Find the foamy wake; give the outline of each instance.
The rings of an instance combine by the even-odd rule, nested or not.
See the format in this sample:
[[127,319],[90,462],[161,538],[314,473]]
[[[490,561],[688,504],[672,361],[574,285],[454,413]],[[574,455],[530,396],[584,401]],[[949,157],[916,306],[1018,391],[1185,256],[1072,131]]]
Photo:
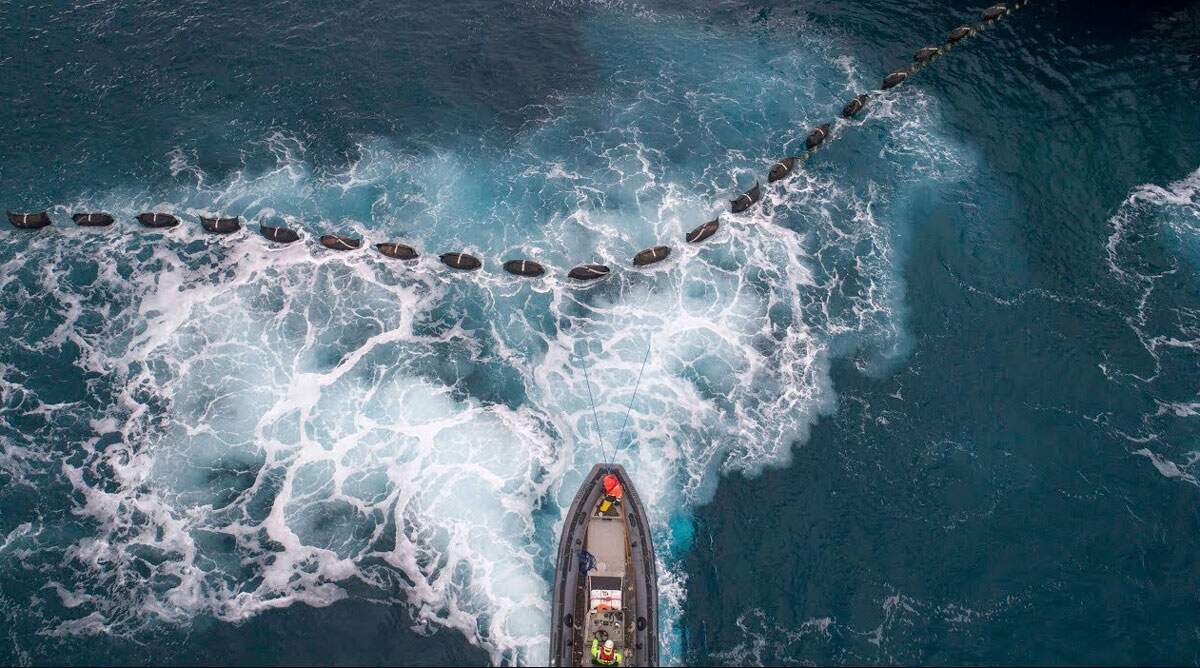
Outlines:
[[773,619],[763,609],[751,608],[740,613],[735,622],[738,632],[734,637],[737,642],[715,654],[724,664],[752,666],[804,664],[815,662],[825,664],[908,664],[929,662],[928,648],[912,639],[929,627],[948,628],[958,633],[970,633],[973,625],[1000,618],[1025,605],[1027,592],[1009,595],[971,607],[955,602],[934,603],[887,586],[887,594],[872,602],[879,607],[871,616],[879,620],[874,626],[856,626],[836,617],[813,617],[796,624],[784,625]]
[[[45,633],[135,635],[156,624],[181,624],[201,613],[232,621],[296,603],[321,606],[351,595],[407,606],[421,623],[458,629],[499,661],[540,664],[547,660],[549,582],[560,517],[586,470],[611,452],[647,345],[651,352],[618,461],[628,466],[650,508],[659,557],[665,660],[680,659],[677,627],[687,583],[676,558],[689,539],[671,527],[711,497],[722,474],[785,465],[815,419],[835,406],[828,370],[831,357],[870,347],[877,362],[904,351],[899,283],[888,204],[914,180],[958,179],[969,165],[957,148],[937,136],[931,102],[915,87],[875,105],[868,118],[889,131],[877,182],[848,186],[831,173],[807,172],[772,189],[752,216],[723,216],[722,233],[701,248],[681,248],[682,232],[722,211],[730,175],[767,164],[772,147],[753,157],[719,151],[681,179],[667,139],[692,127],[662,109],[707,104],[730,77],[709,72],[709,90],[670,90],[661,79],[632,83],[646,96],[563,99],[511,149],[494,152],[403,154],[381,139],[363,139],[360,158],[341,174],[319,174],[306,163],[302,142],[276,134],[263,139],[277,167],[212,179],[181,151],[170,157],[178,188],[164,193],[112,192],[82,197],[53,212],[106,208],[123,220],[144,209],[239,214],[253,225],[282,217],[298,227],[405,236],[427,252],[415,268],[367,252],[336,254],[307,243],[278,249],[248,231],[218,240],[188,226],[165,233],[56,228],[34,236],[6,235],[0,291],[42,310],[8,318],[2,333],[41,353],[72,354],[89,379],[89,401],[49,405],[19,379],[32,370],[0,368],[0,405],[7,424],[34,410],[72,435],[65,448],[4,437],[0,468],[17,485],[49,470],[67,482],[85,534],[58,545],[47,527],[29,523],[0,542],[0,550],[25,568],[53,574],[28,613],[43,616]],[[581,288],[555,278],[523,283],[495,271],[504,254],[530,253],[558,268],[592,257],[623,266],[634,250],[668,238],[677,252],[651,272],[622,271],[602,284]],[[479,274],[450,274],[427,254],[452,248],[482,253],[490,266]],[[802,66],[830,74],[853,72],[840,57]],[[727,121],[715,116],[697,121],[699,134],[720,138]],[[601,427],[596,431],[581,370],[588,367]],[[19,336],[38,317],[54,323],[43,337]]]
[[1108,363],[1102,368],[1112,381],[1138,384],[1152,394],[1155,412],[1143,416],[1140,432],[1119,434],[1140,447],[1132,453],[1147,458],[1161,475],[1195,485],[1200,451],[1193,443],[1180,444],[1161,435],[1180,420],[1200,415],[1200,395],[1195,391],[1194,374],[1200,359],[1200,313],[1194,305],[1195,295],[1184,286],[1195,285],[1194,277],[1200,269],[1200,168],[1188,176],[1165,187],[1147,183],[1133,190],[1110,220],[1111,232],[1105,247],[1110,270],[1130,292],[1131,307],[1126,322],[1139,338],[1151,361],[1148,370],[1132,370]]

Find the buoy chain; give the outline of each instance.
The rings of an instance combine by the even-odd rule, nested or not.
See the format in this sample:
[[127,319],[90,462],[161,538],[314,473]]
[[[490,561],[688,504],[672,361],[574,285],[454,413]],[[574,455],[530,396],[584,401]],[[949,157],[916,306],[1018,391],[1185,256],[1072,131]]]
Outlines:
[[[943,44],[919,48],[911,63],[886,76],[881,87],[855,96],[843,107],[842,119],[850,119],[862,111],[871,98],[900,85],[966,40],[979,34],[1014,11],[1027,5],[1029,0],[1017,0],[1010,3],[993,5],[983,11],[980,21],[962,25],[952,30]],[[768,174],[768,184],[787,178],[824,146],[831,137],[832,123],[826,123],[812,130],[806,138],[804,151],[797,155],[781,159],[772,166]],[[546,274],[546,268],[534,260],[517,258],[502,262],[503,270],[515,276],[535,278]],[[10,222],[15,228],[33,230],[53,224],[46,211],[30,213],[7,213]],[[450,268],[462,271],[475,271],[484,265],[478,258],[464,252],[448,252],[439,255],[440,261]],[[228,234],[242,229],[239,217],[200,216],[202,227],[209,233]],[[657,245],[638,252],[629,262],[633,267],[642,268],[661,262],[671,255],[671,246]],[[393,241],[374,244],[378,252],[387,257],[403,261],[416,260],[420,255],[413,247]],[[363,239],[327,233],[319,238],[320,244],[331,250],[341,252],[357,250],[363,246]],[[583,264],[568,270],[567,276],[582,283],[611,275],[610,268],[602,264]],[[147,228],[164,229],[178,226],[180,220],[170,213],[150,212],[137,215],[140,223]],[[286,244],[298,241],[301,237],[295,230],[281,226],[260,225],[260,233],[272,242]],[[730,202],[732,214],[742,213],[759,202],[762,194],[760,182]],[[719,217],[684,234],[687,244],[702,243],[716,234],[720,225]],[[95,227],[111,225],[116,221],[109,213],[75,213],[72,217],[78,226]]]

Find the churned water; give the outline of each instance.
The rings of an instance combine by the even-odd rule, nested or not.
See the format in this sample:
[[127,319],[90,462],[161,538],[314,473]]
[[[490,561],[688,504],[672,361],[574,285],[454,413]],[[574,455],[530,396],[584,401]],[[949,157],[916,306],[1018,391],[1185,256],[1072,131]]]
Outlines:
[[[844,102],[983,9],[974,3],[724,1],[215,3],[0,3],[7,41],[0,55],[0,204],[12,210],[49,210],[56,224],[40,232],[0,231],[0,663],[543,663],[547,657],[550,585],[560,517],[586,470],[612,450],[647,344],[652,350],[618,457],[650,506],[658,555],[664,659],[672,663],[1195,663],[1200,655],[1200,114],[1200,9],[1188,3],[1142,3],[1137,14],[1080,3],[1033,3],[876,100],[856,120],[834,124],[830,145],[744,216],[727,215],[728,199],[764,177],[771,160],[801,151],[808,129],[834,118]],[[367,250],[337,254],[314,243],[326,231],[411,243],[425,255],[412,267]],[[519,256],[543,260],[554,276],[533,282],[503,275],[499,262]],[[204,235],[197,214],[241,215],[247,230],[225,238]],[[572,286],[562,272],[592,260],[620,267],[610,279]],[[484,259],[483,272],[456,275],[437,264],[436,253],[463,250]],[[306,243],[278,247],[253,233],[260,222],[302,229]],[[177,213],[185,224],[165,232],[140,229],[131,218],[148,209]],[[658,242],[675,248],[669,261],[635,273],[627,259]],[[722,231],[705,245],[684,247],[682,234],[721,213]],[[72,227],[71,212],[109,210],[119,221],[108,230]],[[600,431],[593,425],[583,367],[597,396]]]

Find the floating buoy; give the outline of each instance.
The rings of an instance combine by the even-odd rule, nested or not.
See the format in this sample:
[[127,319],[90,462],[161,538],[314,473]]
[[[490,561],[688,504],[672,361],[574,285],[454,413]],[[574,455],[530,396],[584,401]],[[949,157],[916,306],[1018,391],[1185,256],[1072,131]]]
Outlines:
[[907,78],[908,74],[906,70],[902,69],[889,74],[884,80],[882,86],[882,90],[888,90],[900,84]]
[[850,100],[842,109],[842,116],[845,118],[851,118],[864,108],[865,105],[869,98],[869,95],[864,93]]
[[150,228],[168,228],[176,226],[180,223],[178,218],[170,214],[162,213],[142,213],[137,216],[137,220],[144,226]]
[[207,232],[219,234],[229,234],[237,231],[241,229],[241,223],[239,217],[228,217],[224,218],[218,217],[202,217],[200,219],[202,226]]
[[969,36],[973,33],[973,27],[966,25],[964,25],[954,29],[950,32],[946,41],[947,44],[955,44]]
[[610,270],[608,266],[596,264],[589,264],[575,267],[569,271],[568,276],[573,279],[584,281],[596,280],[609,274]]
[[540,263],[530,260],[510,260],[503,263],[503,269],[510,274],[526,277],[537,277],[541,276],[545,273],[545,269]]
[[914,63],[924,64],[929,62],[941,53],[941,49],[934,46],[928,46],[918,50],[914,55]]
[[342,251],[353,250],[360,248],[362,243],[362,239],[330,234],[320,236],[319,241],[323,246],[332,250]]
[[759,201],[761,194],[760,184],[757,181],[752,188],[734,200],[731,200],[732,213],[739,213],[743,212]]
[[260,232],[263,236],[272,241],[285,244],[294,242],[299,240],[299,234],[295,231],[285,227],[264,225],[260,224]]
[[708,222],[694,229],[688,233],[685,238],[688,243],[700,243],[715,235],[719,228],[719,218]]
[[645,266],[659,262],[666,259],[671,254],[671,249],[667,246],[656,246],[651,248],[640,251],[634,256],[633,261],[634,266]]
[[[912,65],[894,71],[883,80],[882,89],[887,90],[897,86],[958,43],[1015,10],[1025,6],[1029,0],[1012,0],[1006,4],[995,4],[982,11],[982,24],[965,24],[950,31],[943,46],[927,46],[915,51]],[[34,230],[53,225],[48,212],[16,213],[9,211],[7,215],[10,224],[19,229]],[[199,220],[205,231],[228,235],[241,229],[243,223],[239,217],[213,217],[200,216]],[[517,276],[536,277],[546,275],[546,267],[533,260],[514,259],[503,262],[504,271]],[[775,162],[768,171],[768,183],[773,183],[789,176],[800,162],[808,158],[810,154],[805,152],[799,156],[788,156]],[[181,222],[174,214],[146,211],[135,216],[139,223],[147,228],[172,228]],[[451,268],[467,271],[480,269],[483,264],[480,259],[466,253],[446,253],[439,256],[440,261]],[[661,262],[669,257],[672,251],[669,246],[657,246],[639,251],[632,259],[633,266],[642,267]],[[567,273],[570,278],[583,281],[597,280],[611,273],[610,267],[600,264],[587,264],[574,267]],[[375,243],[378,252],[390,258],[402,260],[415,260],[420,254],[405,243]],[[76,225],[84,227],[101,227],[115,224],[114,216],[104,212],[82,212],[71,215]],[[260,233],[270,241],[287,244],[298,241],[301,234],[290,228],[260,224]],[[762,192],[760,183],[756,181],[752,188],[730,201],[732,213],[742,213],[760,201]],[[361,249],[363,239],[327,234],[318,239],[324,247],[339,251]],[[713,237],[720,229],[719,217],[685,233],[686,243],[701,243]],[[805,144],[808,151],[816,150],[829,138],[831,125],[826,123],[812,130],[806,137]],[[870,95],[863,93],[847,101],[842,110],[843,118],[851,118],[864,109]]]
[[452,268],[465,271],[470,271],[478,269],[482,266],[481,260],[471,255],[464,253],[444,253],[438,258],[446,265]]
[[768,182],[772,183],[786,177],[793,170],[797,157],[793,156],[789,156],[776,162],[770,169],[768,175]]
[[94,213],[79,213],[73,214],[72,219],[78,226],[93,227],[107,226],[114,223],[114,219],[112,215],[100,212]]
[[32,213],[21,213],[7,212],[9,222],[15,227],[21,229],[39,229],[50,225],[51,221],[46,211]]
[[380,253],[390,258],[402,260],[412,260],[418,258],[418,252],[413,248],[407,245],[398,243],[380,243],[375,246]]
[[806,139],[805,145],[808,150],[813,150],[820,146],[825,140],[827,138],[830,126],[829,124],[823,124],[811,132]]

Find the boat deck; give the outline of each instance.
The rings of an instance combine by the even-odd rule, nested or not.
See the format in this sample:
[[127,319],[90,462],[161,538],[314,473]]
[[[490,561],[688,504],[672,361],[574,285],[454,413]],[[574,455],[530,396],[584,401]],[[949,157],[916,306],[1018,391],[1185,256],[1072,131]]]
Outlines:
[[[628,476],[620,465],[597,465],[583,482],[564,521],[557,562],[558,579],[554,591],[551,636],[551,664],[558,666],[592,666],[591,646],[593,639],[612,640],[621,654],[623,666],[653,666],[658,664],[657,629],[657,575],[652,543],[643,508]],[[603,513],[598,508],[604,496],[602,478],[609,473],[617,474],[625,491],[623,500]],[[594,560],[594,568],[587,569],[583,552],[589,553]]]
[[623,514],[618,511],[614,517],[606,517],[597,512],[587,529],[586,548],[596,559],[596,569],[591,575],[623,577],[627,571],[628,543]]

